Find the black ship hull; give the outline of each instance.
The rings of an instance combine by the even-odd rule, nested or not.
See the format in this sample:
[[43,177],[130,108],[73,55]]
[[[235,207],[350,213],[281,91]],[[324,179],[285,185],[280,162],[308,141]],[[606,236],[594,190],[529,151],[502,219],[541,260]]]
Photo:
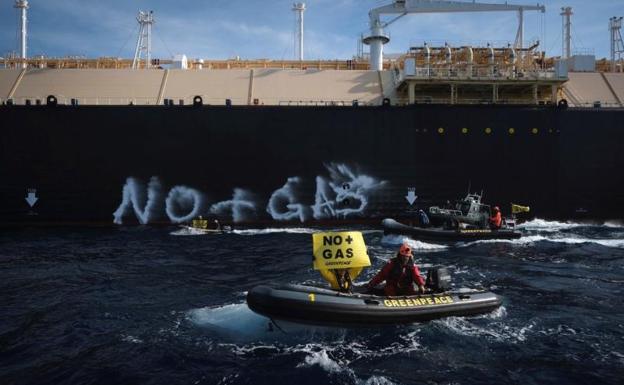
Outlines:
[[[474,191],[484,190],[484,201],[501,206],[505,215],[511,201],[531,205],[532,215],[544,218],[563,219],[584,218],[598,220],[624,218],[624,109],[564,109],[555,107],[418,105],[406,107],[309,107],[143,106],[0,106],[2,129],[0,136],[0,224],[98,223],[102,224],[179,223],[199,215],[220,217],[237,223],[321,223],[337,221],[378,223],[384,217],[405,218],[417,208],[425,208],[464,195],[469,184]],[[409,189],[414,192],[415,202],[411,205],[406,198]]]

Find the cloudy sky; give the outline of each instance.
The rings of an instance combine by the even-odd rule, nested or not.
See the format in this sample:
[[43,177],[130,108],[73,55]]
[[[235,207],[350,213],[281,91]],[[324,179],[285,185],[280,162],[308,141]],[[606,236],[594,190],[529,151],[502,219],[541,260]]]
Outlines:
[[[246,59],[262,58],[279,59],[292,59],[294,55],[294,31],[295,23],[291,0],[189,0],[181,1],[159,0],[30,0],[29,55],[101,57],[99,56],[133,57],[138,25],[135,18],[139,9],[155,11],[156,21],[153,40],[153,57],[168,58],[175,54],[183,53],[192,58],[224,59],[239,56]],[[434,44],[442,44],[446,41],[453,45],[485,45],[488,41],[500,46],[513,42],[517,28],[517,14],[510,13],[409,15],[399,20],[387,29],[392,39],[385,49],[388,53],[406,52],[410,45],[421,45],[424,40]],[[573,51],[593,52],[598,58],[609,56],[608,19],[612,16],[624,16],[624,0],[544,0],[547,10],[545,15],[534,12],[525,13],[525,39],[529,41],[540,40],[542,49],[552,56],[560,55],[562,44],[560,7],[573,6]],[[305,16],[305,58],[310,59],[350,59],[356,52],[358,36],[367,30],[369,9],[392,2],[390,0],[308,0]],[[18,51],[18,11],[13,8],[14,0],[0,0],[0,57],[11,51]],[[535,4],[533,0],[507,0],[514,4]],[[482,0],[494,4],[496,0]]]

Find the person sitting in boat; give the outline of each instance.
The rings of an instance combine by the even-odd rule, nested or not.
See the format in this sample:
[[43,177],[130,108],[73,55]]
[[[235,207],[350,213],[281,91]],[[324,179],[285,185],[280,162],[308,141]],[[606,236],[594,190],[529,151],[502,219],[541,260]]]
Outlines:
[[502,216],[500,210],[498,206],[493,207],[493,214],[489,219],[490,229],[495,230],[497,230],[501,228],[502,222]]
[[214,221],[216,228],[215,226],[215,230],[220,231],[222,230],[220,222],[216,219]]
[[400,248],[397,256],[389,261],[376,276],[371,279],[366,286],[369,291],[381,282],[386,281],[384,292],[386,296],[409,295],[417,294],[414,288],[414,283],[416,283],[420,293],[425,293],[425,281],[421,276],[418,268],[414,263],[411,249],[407,244],[403,244]]

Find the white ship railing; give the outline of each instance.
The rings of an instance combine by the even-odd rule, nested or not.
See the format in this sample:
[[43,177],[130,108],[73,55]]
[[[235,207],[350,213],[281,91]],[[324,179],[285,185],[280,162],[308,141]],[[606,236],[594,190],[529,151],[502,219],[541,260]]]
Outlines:
[[554,71],[535,70],[531,71],[500,71],[490,68],[477,68],[469,73],[464,70],[460,70],[453,68],[424,68],[420,67],[415,69],[414,73],[407,74],[403,72],[402,80],[469,80],[490,81],[513,80],[519,81],[534,80],[551,80],[558,79],[563,80],[566,78],[559,78]]
[[[146,106],[155,105],[155,103],[138,103],[136,98],[76,98],[79,100],[78,105],[89,106],[98,106],[142,105]],[[340,101],[300,100],[292,100],[290,101],[280,101],[275,104],[267,103],[258,105],[301,106],[354,106],[353,101],[344,100]],[[455,105],[495,104],[504,105],[537,105],[534,99],[502,99],[494,103],[489,99],[461,99],[455,101]],[[570,103],[570,106],[576,108],[623,108],[624,106],[616,102],[608,102],[596,101],[594,102],[580,102]],[[419,96],[415,98],[416,104],[452,104],[451,98],[436,98],[425,96]],[[31,99],[31,105],[36,105],[36,98],[24,98],[12,99],[0,98],[0,105],[5,105],[9,100],[15,105],[26,105],[26,99]],[[410,101],[406,98],[394,98],[391,105],[408,105]],[[204,101],[204,105],[226,105],[223,99],[215,99],[208,102]],[[379,106],[381,102],[364,102],[358,101],[358,106]],[[58,99],[59,105],[71,105],[71,98],[69,99]],[[41,105],[45,105],[47,100],[39,98]],[[232,105],[247,105],[246,100],[245,103],[232,103]],[[192,105],[192,98],[188,104],[185,99],[184,105]],[[179,105],[179,99],[174,101],[174,105]],[[95,99],[98,103],[87,103]]]
[[[54,95],[59,105],[105,106],[135,105],[139,106],[162,105],[169,104],[177,106],[184,105],[193,105],[196,96],[201,96],[203,105],[228,105],[227,99],[230,105],[256,105],[301,106],[352,106],[355,104],[362,106],[377,105],[381,104],[381,100],[374,99],[365,101],[355,99],[343,100],[321,99],[310,99],[302,98],[298,99],[286,100],[275,98],[253,98],[251,101],[247,98],[220,98],[208,97],[204,95],[183,96],[165,96],[159,104],[156,98],[150,97],[72,97],[61,95]],[[0,104],[5,104],[9,100],[15,105],[37,105],[37,101],[42,105],[47,104],[47,97],[35,96],[21,96],[16,98],[6,99],[0,98]]]

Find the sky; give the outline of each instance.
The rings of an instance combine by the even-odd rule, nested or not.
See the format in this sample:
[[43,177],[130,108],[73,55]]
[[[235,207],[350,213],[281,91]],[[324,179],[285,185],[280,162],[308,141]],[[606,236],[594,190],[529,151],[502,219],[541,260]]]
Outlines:
[[[152,57],[166,59],[178,54],[186,54],[188,58],[222,59],[231,58],[289,60],[294,58],[295,14],[291,11],[293,0],[188,0],[182,1],[158,0],[30,0],[28,55],[99,57],[133,58],[138,32],[136,17],[139,10],[154,10],[156,22],[153,33]],[[405,16],[386,28],[392,39],[384,48],[386,53],[404,53],[412,46],[428,42],[432,45],[443,45],[445,41],[454,46],[470,45],[483,46],[490,42],[496,46],[505,46],[515,40],[519,17],[515,12],[493,13],[422,14]],[[562,24],[560,9],[564,6],[572,6],[572,52],[594,53],[597,58],[608,57],[610,53],[608,21],[611,16],[624,16],[624,0],[545,0],[539,3],[546,6],[546,13],[525,12],[525,41],[531,42],[539,39],[548,56],[560,56],[562,48]],[[391,3],[391,0],[307,0],[306,5],[304,59],[350,59],[356,54],[358,37],[368,30],[368,13],[370,9]],[[19,12],[13,6],[15,0],[0,0],[0,56],[19,51]],[[512,4],[535,4],[534,0],[506,0]],[[505,2],[492,0],[480,0],[486,3]]]

